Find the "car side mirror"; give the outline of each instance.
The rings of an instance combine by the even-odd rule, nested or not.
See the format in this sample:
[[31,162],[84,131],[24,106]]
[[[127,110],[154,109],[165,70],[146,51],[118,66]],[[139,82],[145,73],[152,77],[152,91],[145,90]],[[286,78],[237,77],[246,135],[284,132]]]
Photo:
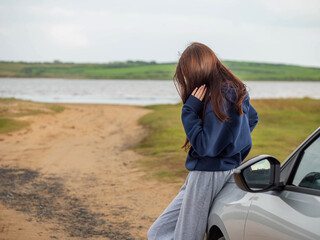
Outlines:
[[234,171],[234,178],[236,183],[242,190],[250,192],[262,192],[277,189],[283,184],[280,181],[280,162],[276,158],[269,155],[260,155],[245,162],[238,167]]
[[320,191],[320,173],[318,172],[310,172],[312,173],[308,173],[301,181],[298,186],[300,187],[304,187],[308,188],[319,189]]

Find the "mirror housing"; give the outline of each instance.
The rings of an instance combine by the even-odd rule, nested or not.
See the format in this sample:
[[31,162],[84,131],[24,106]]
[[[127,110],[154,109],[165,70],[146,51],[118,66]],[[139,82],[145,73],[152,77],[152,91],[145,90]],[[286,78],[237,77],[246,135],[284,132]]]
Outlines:
[[280,181],[280,162],[275,157],[268,155],[259,155],[245,162],[236,168],[234,170],[234,177],[235,181],[239,188],[245,191],[250,192],[265,192],[271,190],[280,190],[283,185]]

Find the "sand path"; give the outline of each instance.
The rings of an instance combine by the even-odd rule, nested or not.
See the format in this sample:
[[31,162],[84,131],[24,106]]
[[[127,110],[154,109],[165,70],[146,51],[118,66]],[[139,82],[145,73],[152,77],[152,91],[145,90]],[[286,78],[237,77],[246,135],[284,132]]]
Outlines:
[[29,128],[12,133],[0,135],[0,239],[100,239],[146,239],[146,232],[150,225],[171,201],[179,189],[178,184],[168,184],[144,180],[142,170],[133,167],[140,155],[126,148],[137,143],[147,134],[145,129],[137,124],[139,118],[150,111],[141,107],[133,106],[93,104],[63,104],[68,108],[60,114],[29,116],[23,118],[34,121]]

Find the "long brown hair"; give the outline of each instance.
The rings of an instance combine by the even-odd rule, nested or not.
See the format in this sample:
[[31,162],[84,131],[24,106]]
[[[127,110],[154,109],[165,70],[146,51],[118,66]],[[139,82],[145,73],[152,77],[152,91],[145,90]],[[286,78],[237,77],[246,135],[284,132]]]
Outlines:
[[[222,87],[223,85],[227,86],[227,89],[233,88],[235,92],[236,98],[233,105],[239,115],[243,115],[242,103],[247,91],[244,83],[231,72],[228,68],[223,65],[212,50],[207,46],[198,42],[194,42],[187,47],[181,55],[176,68],[176,71],[173,78],[175,86],[184,104],[194,89],[204,84],[207,86],[207,91],[203,101],[205,106],[209,100],[215,114],[220,121],[228,121],[229,119],[225,109],[221,109],[221,106],[225,106],[226,100]],[[186,152],[190,147],[190,142],[186,136],[185,144],[180,148],[184,148]],[[205,107],[204,106],[201,118],[204,123]]]

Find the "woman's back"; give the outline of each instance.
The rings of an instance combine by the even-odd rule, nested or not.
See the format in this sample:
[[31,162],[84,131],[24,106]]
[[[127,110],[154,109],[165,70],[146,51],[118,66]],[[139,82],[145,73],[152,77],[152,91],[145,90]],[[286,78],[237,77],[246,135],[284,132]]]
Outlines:
[[243,100],[242,103],[243,114],[239,115],[234,106],[236,99],[236,94],[233,88],[224,87],[222,90],[226,99],[224,106],[228,117],[228,121],[220,121],[215,114],[209,101],[206,105],[204,116],[204,122],[202,126],[202,120],[197,116],[203,111],[204,103],[192,95],[187,100],[182,109],[181,119],[187,136],[191,144],[186,160],[186,168],[189,170],[212,171],[222,171],[232,169],[238,166],[248,154],[252,145],[251,137],[250,133],[258,122],[258,118],[257,113],[250,103],[249,93]]

